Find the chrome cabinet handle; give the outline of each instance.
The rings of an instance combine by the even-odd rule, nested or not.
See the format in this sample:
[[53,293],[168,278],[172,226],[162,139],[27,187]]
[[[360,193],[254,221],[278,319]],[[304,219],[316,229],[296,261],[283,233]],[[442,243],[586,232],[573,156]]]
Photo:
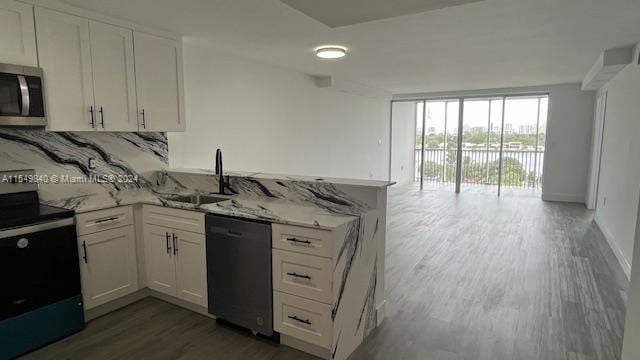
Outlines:
[[101,118],[101,123],[100,123],[103,129],[105,128],[104,111],[103,107],[101,106],[99,111]]
[[93,105],[92,107],[91,105],[89,111],[91,115],[91,119],[90,123],[93,129],[94,127],[95,129],[95,118]]
[[84,241],[82,242],[83,252],[83,259],[86,265],[87,263],[88,265],[88,259],[87,252],[86,241]]
[[312,322],[308,319],[304,319],[298,318],[298,317],[294,315],[295,316],[288,316],[288,318],[307,325],[312,325]]
[[301,275],[294,272],[288,272],[287,275],[294,277],[307,279],[309,280],[313,279],[308,275]]
[[176,255],[178,251],[177,241],[178,239],[176,235],[174,234],[172,234],[173,242],[173,254]]
[[167,254],[171,254],[170,236],[168,232],[166,232],[166,248]]

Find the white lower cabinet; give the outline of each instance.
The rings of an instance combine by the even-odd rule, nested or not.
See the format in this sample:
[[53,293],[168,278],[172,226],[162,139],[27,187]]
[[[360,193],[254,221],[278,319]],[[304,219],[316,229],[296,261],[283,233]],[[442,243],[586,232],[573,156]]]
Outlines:
[[[167,216],[171,216],[172,209],[164,208],[160,209],[154,206],[145,206],[143,210],[144,228],[145,257],[147,277],[147,286],[151,289],[189,302],[204,307],[208,306],[207,293],[206,264],[206,244],[204,232],[204,213],[190,212],[195,217],[202,217],[202,227],[197,229],[198,232],[186,231],[165,226],[153,224],[153,214],[160,210]],[[177,214],[184,215],[184,210],[175,210]]]
[[172,229],[154,225],[144,224],[145,258],[146,267],[147,285],[150,289],[170,295],[176,296],[176,286],[175,263],[173,253],[173,240],[171,236]]
[[178,230],[173,230],[176,236],[177,256],[175,256],[176,264],[176,289],[178,298],[206,307],[208,304],[207,298],[206,247],[205,235],[192,233]]
[[78,237],[83,298],[85,309],[90,309],[139,290],[135,240],[135,232],[133,224],[121,227],[87,234]]

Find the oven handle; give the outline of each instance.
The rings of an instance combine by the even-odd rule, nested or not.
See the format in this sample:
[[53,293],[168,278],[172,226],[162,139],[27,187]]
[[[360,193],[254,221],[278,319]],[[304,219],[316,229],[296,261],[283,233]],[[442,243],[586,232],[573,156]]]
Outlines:
[[23,116],[27,116],[29,115],[30,107],[30,98],[29,91],[26,79],[24,75],[17,75],[18,80],[21,93],[22,101],[21,115]]
[[75,224],[75,218],[67,218],[48,222],[39,223],[31,225],[15,228],[4,230],[0,230],[0,239],[23,235],[52,229],[59,228],[67,226],[71,226]]

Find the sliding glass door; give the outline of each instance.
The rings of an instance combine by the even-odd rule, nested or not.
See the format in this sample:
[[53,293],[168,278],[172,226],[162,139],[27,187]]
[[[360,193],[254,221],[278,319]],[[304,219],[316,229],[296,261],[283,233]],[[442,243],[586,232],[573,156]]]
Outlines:
[[416,104],[416,156],[416,181],[420,183],[420,188],[437,189],[454,189],[457,170],[458,132],[458,113],[459,109],[458,100],[445,100],[441,101],[424,101]]
[[535,195],[541,193],[548,100],[546,95],[519,96],[469,97],[465,98],[415,101],[415,151],[413,155],[415,162],[415,179],[421,188],[445,190],[486,192],[500,194],[504,192],[520,195]]
[[462,142],[461,191],[477,191],[497,193],[499,184],[500,147],[502,134],[502,98],[484,98],[480,99],[464,99],[463,133]]

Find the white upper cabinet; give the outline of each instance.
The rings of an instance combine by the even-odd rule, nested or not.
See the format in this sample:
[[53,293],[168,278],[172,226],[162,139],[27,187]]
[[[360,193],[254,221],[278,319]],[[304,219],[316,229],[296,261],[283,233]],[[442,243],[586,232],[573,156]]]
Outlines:
[[33,17],[33,8],[31,5],[18,2],[11,0],[0,0],[0,42],[2,51],[0,51],[0,63],[15,64],[34,67],[38,65],[35,32]]
[[132,30],[94,21],[90,21],[90,38],[94,88],[96,129],[110,131],[137,131],[138,127],[136,114],[137,110],[136,98],[133,37]]
[[183,91],[182,58],[181,45],[179,41],[164,38],[144,33],[134,32],[136,79],[138,107],[139,131],[185,131]]
[[40,65],[43,69],[46,94],[46,106],[49,125],[47,129],[55,131],[81,131],[94,130],[96,123],[96,114],[94,106],[89,25],[89,20],[79,17],[37,7],[35,10],[38,47],[40,58]]
[[[91,19],[36,6],[35,17],[34,60],[36,38],[41,67],[44,72],[44,83],[47,100],[48,131],[185,131],[181,41],[139,32],[126,27],[113,25],[103,21],[101,16]],[[1,46],[10,41],[17,42],[17,25],[11,25],[10,21],[0,22],[0,29],[13,35],[0,34]],[[33,16],[27,17],[33,9],[18,2],[15,8],[24,12],[23,18],[32,22],[27,26],[33,34]],[[22,12],[10,13],[7,0],[0,0],[0,20],[4,17],[19,16]],[[11,49],[20,47],[15,44],[10,44]],[[23,30],[25,39],[27,39],[27,30]],[[12,23],[20,23],[19,18]]]

